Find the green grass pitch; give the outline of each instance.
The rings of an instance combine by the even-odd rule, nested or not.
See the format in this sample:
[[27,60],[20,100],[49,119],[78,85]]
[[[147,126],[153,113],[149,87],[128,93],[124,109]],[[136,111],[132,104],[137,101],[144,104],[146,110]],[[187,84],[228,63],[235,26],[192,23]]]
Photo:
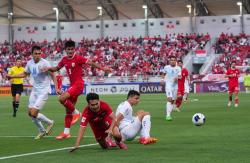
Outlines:
[[[27,115],[27,105],[28,97],[22,97],[19,111],[16,118],[12,118],[11,97],[0,97],[0,162],[7,162],[58,163],[56,162],[65,163],[82,162],[91,163],[133,163],[178,163],[176,162],[185,163],[231,163],[250,162],[250,94],[240,93],[240,103],[238,108],[227,108],[227,94],[191,94],[189,103],[183,104],[181,113],[173,112],[173,122],[165,121],[165,94],[141,94],[141,103],[133,109],[136,110],[143,109],[150,112],[152,124],[151,135],[159,139],[158,143],[151,145],[141,145],[135,140],[127,143],[129,149],[127,151],[119,150],[118,148],[109,150],[102,150],[99,145],[95,145],[81,148],[73,153],[69,153],[67,149],[45,153],[2,159],[4,157],[51,150],[59,149],[73,146],[75,142],[75,137],[61,141],[56,141],[54,137],[63,130],[64,110],[57,100],[56,96],[50,96],[42,112],[50,118],[55,120],[56,123],[51,137],[46,137],[41,140],[35,140],[30,136],[35,136],[38,132],[31,120]],[[119,103],[125,99],[127,95],[102,95],[100,98],[106,101],[112,106],[114,111]],[[198,112],[203,113],[206,117],[206,124],[200,127],[194,126],[191,121],[193,114]],[[85,137],[81,143],[83,145],[96,143],[90,128],[88,128]],[[81,110],[86,103],[83,95],[78,98],[77,108]],[[76,136],[79,125],[77,124],[71,128],[71,135]],[[199,99],[197,101],[191,99]]]

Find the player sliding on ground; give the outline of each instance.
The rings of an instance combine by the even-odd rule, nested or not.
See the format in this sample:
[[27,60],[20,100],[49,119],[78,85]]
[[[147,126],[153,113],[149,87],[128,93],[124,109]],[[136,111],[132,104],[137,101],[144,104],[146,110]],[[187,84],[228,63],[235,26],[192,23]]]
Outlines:
[[53,72],[58,71],[63,67],[65,67],[70,81],[70,86],[68,90],[60,95],[59,100],[61,104],[65,107],[66,111],[64,127],[65,127],[63,132],[58,136],[57,135],[56,139],[59,140],[71,137],[70,132],[70,128],[80,117],[80,113],[75,107],[75,105],[77,101],[78,96],[82,94],[84,87],[84,82],[82,74],[83,74],[83,66],[86,64],[96,68],[98,68],[102,70],[107,72],[112,71],[108,68],[106,68],[95,63],[75,53],[75,42],[70,40],[65,43],[65,50],[67,54],[67,56],[63,57],[56,67],[52,67],[45,69],[44,68],[44,72],[49,71]]
[[[41,48],[38,46],[33,46],[32,49],[32,55],[33,59],[29,60],[27,64],[23,73],[16,75],[8,75],[9,78],[23,78],[29,75],[33,77],[34,81],[32,89],[32,91],[29,98],[28,113],[32,120],[38,128],[39,132],[39,134],[34,138],[36,139],[40,139],[46,135],[47,134],[49,134],[54,124],[54,121],[46,117],[44,114],[40,113],[44,105],[48,98],[48,95],[51,91],[51,83],[50,85],[51,79],[50,80],[51,77],[55,85],[56,90],[57,94],[59,91],[54,73],[50,72],[43,72],[42,69],[50,66],[49,62],[42,58],[41,57]],[[45,123],[49,126],[45,129],[42,123],[43,122]]]
[[[99,98],[98,94],[94,93],[88,93],[86,97],[88,104],[83,111],[78,134],[75,146],[70,152],[72,152],[77,149],[78,149],[81,140],[84,134],[87,124],[89,123],[92,130],[95,136],[96,140],[104,150],[105,149],[118,145],[120,149],[127,149],[127,146],[122,142],[122,138],[118,128],[115,124],[116,123],[115,118],[115,116],[111,108],[106,102],[99,100]],[[111,139],[112,135],[114,138],[116,143],[113,143],[112,138]]]
[[132,140],[137,136],[135,135],[140,134],[140,137],[139,142],[144,145],[149,144],[156,143],[157,139],[155,138],[150,137],[151,121],[149,112],[145,112],[144,110],[141,110],[136,113],[136,116],[133,116],[133,111],[132,106],[133,106],[139,103],[140,99],[140,93],[134,90],[130,90],[127,96],[127,100],[121,103],[116,110],[117,124],[119,127],[120,132],[124,141],[127,140]]

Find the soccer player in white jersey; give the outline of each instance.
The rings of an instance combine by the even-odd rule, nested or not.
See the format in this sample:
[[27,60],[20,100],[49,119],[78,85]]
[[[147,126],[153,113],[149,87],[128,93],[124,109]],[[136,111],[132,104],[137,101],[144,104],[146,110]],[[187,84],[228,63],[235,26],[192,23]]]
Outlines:
[[181,69],[178,65],[177,67],[177,60],[175,56],[170,56],[170,64],[165,66],[163,70],[162,69],[163,74],[162,77],[165,77],[165,87],[167,104],[166,105],[166,119],[167,121],[171,121],[172,120],[171,113],[175,106],[174,105],[175,101],[177,97],[178,83],[178,79],[182,78],[181,77]]
[[[28,113],[37,127],[39,131],[39,134],[34,138],[36,139],[40,139],[45,136],[49,134],[54,124],[54,121],[46,117],[44,114],[40,113],[40,111],[43,107],[45,103],[48,98],[48,94],[52,91],[50,85],[51,79],[51,77],[55,85],[56,91],[57,93],[61,93],[60,92],[58,88],[56,79],[54,74],[50,72],[44,72],[41,70],[45,67],[50,67],[50,66],[49,62],[42,58],[41,57],[41,48],[38,46],[33,46],[32,49],[32,55],[33,59],[29,60],[25,68],[25,72],[17,75],[8,75],[9,78],[23,78],[29,75],[34,79],[34,81],[32,91],[29,98]],[[47,129],[43,126],[42,122],[46,124],[47,124]]]
[[144,110],[139,110],[135,115],[137,116],[133,116],[133,111],[132,106],[133,106],[139,103],[140,99],[140,94],[139,92],[134,90],[130,90],[127,96],[127,100],[121,103],[118,107],[116,111],[116,119],[120,132],[122,136],[122,141],[128,140],[132,140],[137,136],[135,135],[140,134],[140,137],[139,142],[144,145],[149,144],[155,143],[158,139],[150,137],[150,133],[151,125],[150,116],[149,112],[145,112]]

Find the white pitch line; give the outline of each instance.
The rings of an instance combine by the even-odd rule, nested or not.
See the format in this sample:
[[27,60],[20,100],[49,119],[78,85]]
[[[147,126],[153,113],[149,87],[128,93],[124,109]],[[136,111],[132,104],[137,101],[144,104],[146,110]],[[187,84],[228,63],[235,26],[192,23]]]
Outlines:
[[[6,135],[2,135],[2,137],[0,134],[0,138],[33,138],[36,136],[31,136],[19,135],[21,136],[13,135],[8,135],[10,136]],[[86,138],[92,138],[95,136],[83,136]],[[45,136],[45,139],[47,137],[51,138],[52,137],[56,137],[54,136]],[[72,136],[70,137],[74,137],[74,138],[78,136]]]
[[[1,157],[0,156],[0,160],[4,160],[7,159],[20,157],[34,155],[40,154],[53,152],[57,151],[68,150],[74,148],[72,147],[65,147],[67,148],[62,148],[49,150],[37,152],[29,153],[22,154],[9,156]],[[79,146],[79,148],[93,146],[99,144],[97,143],[93,144],[88,144]]]

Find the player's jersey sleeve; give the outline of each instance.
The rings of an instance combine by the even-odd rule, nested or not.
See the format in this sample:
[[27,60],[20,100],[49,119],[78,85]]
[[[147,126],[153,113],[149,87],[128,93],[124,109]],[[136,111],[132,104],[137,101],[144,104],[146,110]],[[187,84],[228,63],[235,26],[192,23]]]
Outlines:
[[80,124],[81,127],[86,127],[89,121],[88,113],[88,109],[86,108],[85,108],[82,114],[82,116]]
[[226,75],[230,75],[230,70],[227,70],[226,73]]
[[22,68],[22,72],[25,72],[25,68],[23,66]]
[[8,74],[11,75],[12,75],[14,71],[13,70],[14,67],[13,67],[9,69]]
[[186,78],[189,74],[187,69],[184,69],[184,75]]
[[240,77],[240,70],[237,70],[237,77]]
[[100,101],[101,109],[102,107],[103,111],[104,109],[107,114],[106,115],[108,116],[113,113],[112,109],[109,105],[109,104],[103,101]]
[[63,67],[65,63],[64,62],[64,58],[62,58],[58,64],[57,67],[60,69]]
[[87,60],[87,59],[81,56],[80,56],[77,58],[80,64],[81,65],[86,64]]
[[112,109],[107,103],[103,102],[102,107],[103,105],[103,108],[106,112],[108,116],[113,113]]
[[47,60],[43,60],[45,61],[44,65],[45,63],[44,67],[50,67],[51,66],[49,62]]
[[163,70],[163,73],[167,74],[169,67],[167,66],[165,66]]
[[25,67],[25,71],[26,73],[31,74],[31,71],[30,62],[28,62]]
[[116,117],[119,113],[122,114],[124,117],[126,115],[127,109],[125,102],[121,103],[118,107],[116,113]]

